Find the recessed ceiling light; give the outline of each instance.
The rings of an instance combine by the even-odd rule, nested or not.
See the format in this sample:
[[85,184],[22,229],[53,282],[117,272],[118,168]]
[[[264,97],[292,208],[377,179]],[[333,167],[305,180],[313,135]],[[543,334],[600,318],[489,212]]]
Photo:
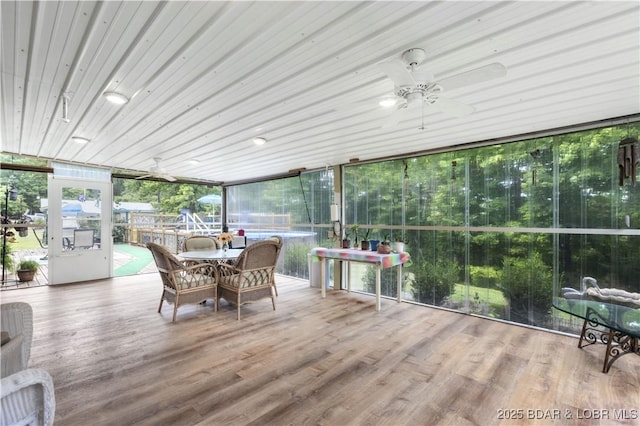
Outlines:
[[254,144],[259,145],[264,145],[266,143],[266,139],[262,137],[254,137],[253,140]]
[[73,141],[76,143],[81,144],[85,144],[91,141],[89,139],[77,136],[72,136],[71,139]]
[[121,105],[127,103],[129,100],[126,96],[116,92],[104,92],[103,94],[107,100],[108,100],[113,103]]
[[193,165],[201,163],[200,162],[200,161],[196,159],[190,159],[188,162]]

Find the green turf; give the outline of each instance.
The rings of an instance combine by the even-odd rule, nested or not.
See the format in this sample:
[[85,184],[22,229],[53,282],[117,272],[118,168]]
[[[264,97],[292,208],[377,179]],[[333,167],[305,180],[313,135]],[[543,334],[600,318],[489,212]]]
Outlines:
[[140,247],[127,244],[116,244],[114,247],[114,251],[118,251],[126,253],[135,259],[119,267],[114,270],[114,276],[124,276],[136,274],[154,260],[150,251],[144,247]]

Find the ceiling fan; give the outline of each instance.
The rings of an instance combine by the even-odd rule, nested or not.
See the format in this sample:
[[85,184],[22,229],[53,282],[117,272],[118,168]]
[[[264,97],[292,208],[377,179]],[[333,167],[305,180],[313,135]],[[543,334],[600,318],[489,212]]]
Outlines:
[[[471,114],[475,109],[471,106],[446,97],[442,95],[444,91],[478,83],[505,76],[507,70],[501,63],[494,63],[436,81],[432,73],[419,67],[426,57],[425,50],[418,48],[414,48],[403,52],[402,59],[397,59],[379,64],[380,69],[394,82],[394,95],[384,99],[380,102],[382,106],[395,107],[394,111],[384,125],[386,127],[397,124],[403,114],[410,108],[421,106],[423,110],[423,120],[425,106],[455,117],[461,117]],[[421,128],[424,129],[424,122]]]
[[166,180],[170,182],[176,181],[176,178],[166,173],[165,169],[159,163],[163,160],[158,157],[153,158],[155,163],[149,170],[149,174],[137,177],[137,179],[143,179],[151,177],[156,178],[162,179]]

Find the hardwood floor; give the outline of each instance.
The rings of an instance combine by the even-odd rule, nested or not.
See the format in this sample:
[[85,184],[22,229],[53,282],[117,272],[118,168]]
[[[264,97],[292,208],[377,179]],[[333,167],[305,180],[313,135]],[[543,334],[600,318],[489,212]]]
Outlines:
[[273,312],[269,298],[242,307],[242,321],[236,321],[235,308],[222,301],[220,313],[213,313],[213,304],[180,307],[176,324],[171,324],[172,305],[165,304],[161,314],[156,313],[161,291],[158,274],[147,274],[89,283],[13,290],[0,292],[1,302],[26,301],[34,307],[34,337],[30,366],[45,368],[52,374],[56,388],[56,425],[308,425],[426,425],[563,424],[579,425],[640,424],[640,361],[634,354],[621,357],[606,375],[601,372],[605,346],[601,344],[578,350],[575,338],[436,309],[383,299],[381,313],[374,312],[375,297],[339,291],[329,292],[326,299],[320,299],[320,289],[309,288],[307,281],[278,276],[277,310]]

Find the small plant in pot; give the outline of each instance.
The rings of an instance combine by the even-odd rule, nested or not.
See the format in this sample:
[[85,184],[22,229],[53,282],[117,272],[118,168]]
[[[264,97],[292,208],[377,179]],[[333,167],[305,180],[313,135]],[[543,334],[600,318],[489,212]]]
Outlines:
[[403,231],[399,239],[397,239],[394,243],[395,251],[399,253],[401,253],[405,251],[406,237],[404,232]]
[[350,242],[349,233],[345,231],[344,236],[342,240],[342,248],[350,248]]
[[356,248],[358,248],[358,236],[359,226],[357,225],[353,225],[351,228],[352,233],[354,238],[354,243],[353,247]]
[[[15,222],[16,226],[14,228],[18,233],[20,237],[27,237],[28,235],[28,228],[23,220],[22,220]],[[24,225],[25,226],[20,226],[20,225]]]
[[23,260],[19,262],[16,272],[20,282],[32,281],[34,278],[39,266],[38,262],[34,260]]
[[369,239],[370,229],[366,229],[363,237],[361,241],[361,250],[369,250]]
[[384,234],[384,235],[377,247],[377,252],[383,254],[387,254],[391,253],[391,244],[389,239],[388,234]]

